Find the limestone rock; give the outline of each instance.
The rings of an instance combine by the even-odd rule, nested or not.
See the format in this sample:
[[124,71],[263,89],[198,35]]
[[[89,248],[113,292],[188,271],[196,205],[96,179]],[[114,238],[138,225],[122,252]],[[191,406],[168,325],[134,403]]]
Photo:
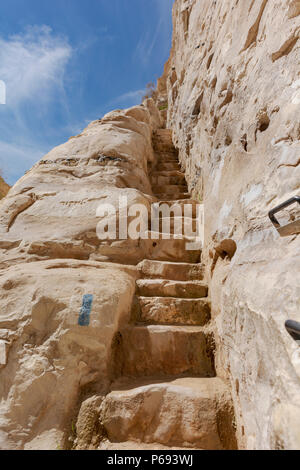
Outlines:
[[[109,389],[111,347],[115,333],[130,322],[132,301],[135,293],[135,282],[139,274],[133,265],[145,258],[152,245],[135,240],[100,241],[97,235],[97,207],[104,202],[115,206],[119,217],[119,196],[127,197],[128,204],[142,203],[148,208],[154,199],[148,176],[148,165],[155,160],[152,144],[152,133],[162,126],[160,113],[151,99],[144,104],[124,111],[115,111],[92,123],[79,135],[53,150],[20,179],[0,204],[0,306],[0,335],[1,353],[0,376],[0,449],[52,449],[68,447],[81,402],[89,398],[86,390],[93,390],[97,395],[106,394]],[[79,449],[88,440],[85,409],[82,405],[78,427],[77,444]],[[84,303],[87,295],[91,304],[82,323]]]
[[[300,15],[299,1],[278,1],[256,0],[212,2],[208,0],[175,0],[173,12],[174,29],[172,50],[164,73],[157,86],[164,100],[167,94],[168,108],[167,128],[172,129],[174,144],[179,152],[179,159],[194,199],[203,200],[205,208],[205,241],[202,259],[207,268],[213,317],[218,330],[216,364],[218,374],[231,379],[238,427],[239,446],[251,449],[274,449],[277,434],[284,449],[298,447],[300,424],[291,419],[290,408],[298,415],[300,407],[300,370],[295,355],[296,345],[286,332],[284,324],[287,319],[299,320],[299,236],[280,237],[268,218],[268,211],[293,196],[299,194],[300,169],[299,162],[300,147],[299,120],[300,89],[299,74],[299,47]],[[231,260],[228,256],[209,257],[224,239],[236,244],[237,249]],[[287,223],[300,216],[291,209],[282,216]],[[276,410],[278,405],[282,411],[280,425]]]
[[[154,384],[136,384],[136,388],[129,389],[125,384],[116,385],[114,390],[107,396],[102,405],[101,412],[101,421],[111,441],[120,443],[128,439],[139,442],[154,443],[173,447],[184,444],[185,447],[204,449],[222,449],[225,443],[219,433],[225,423],[225,414],[230,421],[230,412],[226,404],[228,399],[226,386],[218,379],[179,379],[168,382],[158,382]],[[235,448],[235,441],[227,428],[227,448]],[[188,400],[189,406],[184,406]]]
[[[122,267],[75,260],[53,260],[41,262],[34,262],[13,266],[1,273],[1,295],[0,338],[7,342],[8,347],[6,364],[0,367],[0,394],[1,398],[0,413],[1,430],[0,437],[0,447],[4,449],[23,448],[24,444],[32,448],[43,446],[52,449],[57,447],[64,448],[64,435],[74,417],[74,408],[77,404],[79,394],[87,385],[102,389],[104,394],[108,386],[108,375],[111,341],[117,329],[129,320],[132,299],[135,283],[135,273]],[[93,294],[93,303],[89,327],[82,327],[77,324],[82,305],[82,299],[85,294]],[[49,432],[56,437],[47,442]]]
[[7,194],[10,189],[10,187],[0,175],[0,199],[4,198]]

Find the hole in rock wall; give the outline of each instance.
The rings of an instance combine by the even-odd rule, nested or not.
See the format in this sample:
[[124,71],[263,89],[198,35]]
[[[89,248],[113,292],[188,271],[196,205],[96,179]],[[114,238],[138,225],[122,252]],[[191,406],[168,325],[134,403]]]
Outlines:
[[245,151],[246,153],[248,150],[248,145],[247,134],[244,134],[241,139],[241,143],[243,147],[243,148]]
[[230,146],[232,143],[232,139],[228,134],[225,139],[225,146]]
[[236,242],[234,240],[230,239],[226,239],[214,247],[214,254],[212,250],[210,253],[210,257],[214,259],[213,260],[211,267],[211,276],[212,276],[218,260],[220,258],[224,261],[227,257],[230,261],[233,258],[236,252],[237,248]]
[[256,129],[255,134],[255,142],[257,139],[257,134],[258,132],[262,133],[266,131],[269,127],[270,123],[270,119],[266,112],[265,112],[260,115],[258,120]]
[[194,108],[192,112],[192,116],[196,116],[200,114],[202,101],[203,101],[204,91],[203,93],[203,90],[201,94],[196,101]]
[[268,122],[262,122],[259,127],[259,131],[262,132],[266,131],[267,130],[269,126],[270,121],[268,118]]
[[215,249],[216,253],[218,253],[221,258],[224,259],[227,257],[231,260],[235,254],[236,250],[237,250],[237,246],[235,241],[230,239],[224,239]]

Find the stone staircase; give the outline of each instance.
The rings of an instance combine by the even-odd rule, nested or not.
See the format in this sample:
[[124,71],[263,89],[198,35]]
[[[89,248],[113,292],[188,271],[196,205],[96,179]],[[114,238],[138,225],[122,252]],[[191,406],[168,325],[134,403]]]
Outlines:
[[[99,447],[105,449],[185,449],[232,449],[236,447],[231,399],[226,384],[216,376],[214,364],[214,340],[210,324],[210,304],[203,266],[199,263],[199,253],[192,257],[190,262],[185,262],[184,245],[179,245],[178,250],[179,263],[172,260],[145,260],[139,265],[140,277],[136,284],[136,293],[130,324],[120,330],[115,339],[113,350],[114,378],[111,392],[104,400],[101,410],[101,422],[107,438]],[[159,200],[172,204],[177,200],[181,205],[190,202],[184,175],[180,169],[177,154],[173,145],[170,131],[163,129],[154,134],[153,143],[158,162],[151,176],[153,191]],[[166,243],[171,241],[161,240]]]

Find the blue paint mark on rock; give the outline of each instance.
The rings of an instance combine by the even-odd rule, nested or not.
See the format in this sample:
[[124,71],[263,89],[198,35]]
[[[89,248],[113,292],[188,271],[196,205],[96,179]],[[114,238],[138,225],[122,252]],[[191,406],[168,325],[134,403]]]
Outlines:
[[79,326],[89,326],[90,324],[90,316],[92,307],[93,299],[93,295],[89,294],[87,294],[83,296],[83,300],[82,305],[79,316],[78,323]]

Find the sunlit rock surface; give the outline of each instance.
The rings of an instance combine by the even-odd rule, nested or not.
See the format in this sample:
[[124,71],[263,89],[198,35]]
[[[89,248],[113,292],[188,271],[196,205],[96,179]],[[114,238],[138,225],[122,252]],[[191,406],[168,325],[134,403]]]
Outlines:
[[[300,426],[298,417],[300,410],[300,357],[297,345],[286,332],[284,324],[287,319],[299,320],[299,235],[280,237],[268,218],[268,211],[293,196],[299,194],[300,178],[300,137],[299,108],[300,104],[299,53],[300,10],[298,1],[247,0],[243,1],[176,0],[173,13],[174,30],[172,51],[163,76],[158,85],[160,99],[168,99],[168,116],[167,127],[172,129],[175,146],[179,149],[179,158],[185,169],[190,191],[205,203],[205,246],[203,257],[209,275],[212,312],[219,333],[217,368],[220,374],[231,376],[240,445],[249,449],[300,448]],[[215,257],[215,249],[225,239],[233,240],[238,248],[234,257]],[[283,212],[280,218],[286,224],[296,217],[295,206]]]

